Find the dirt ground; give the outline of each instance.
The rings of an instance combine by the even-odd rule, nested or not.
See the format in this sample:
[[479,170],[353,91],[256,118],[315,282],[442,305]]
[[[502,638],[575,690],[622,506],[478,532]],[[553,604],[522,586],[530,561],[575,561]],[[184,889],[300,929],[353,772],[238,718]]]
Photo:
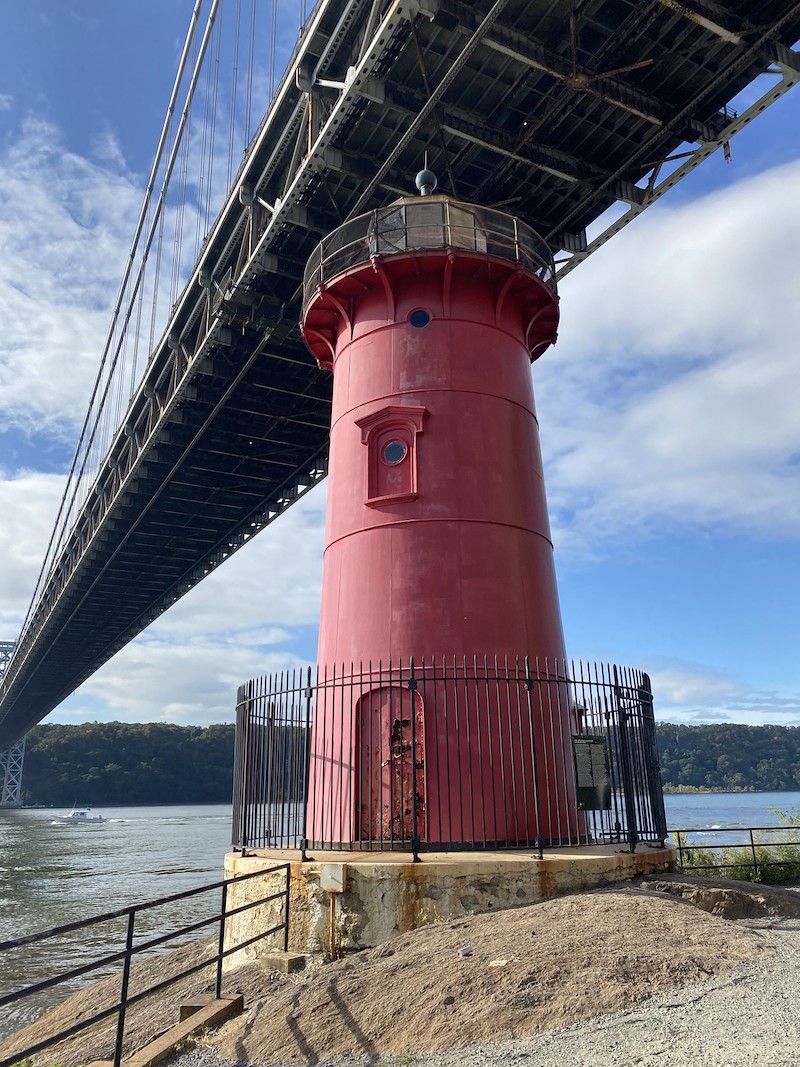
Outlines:
[[[634,1006],[656,992],[670,990],[729,972],[766,951],[758,933],[668,892],[628,886],[566,897],[499,913],[484,914],[424,928],[332,963],[314,964],[298,975],[281,975],[251,963],[227,976],[222,991],[245,993],[245,1012],[204,1038],[227,1060],[316,1062],[316,1058],[352,1053],[377,1055],[456,1048],[477,1042],[515,1038]],[[176,1022],[179,1003],[212,989],[213,974],[210,968],[129,1010],[125,1053],[130,1054]],[[0,1058],[109,1005],[119,992],[117,977],[91,985],[0,1046]],[[41,1063],[58,1061],[67,1067],[112,1055],[114,1018],[42,1054]],[[168,956],[145,961],[133,969],[134,991],[214,952],[211,943],[196,943]],[[715,899],[731,899],[723,889],[716,895],[705,892],[701,907],[713,908]],[[772,914],[782,912],[781,898],[797,897],[774,890]]]

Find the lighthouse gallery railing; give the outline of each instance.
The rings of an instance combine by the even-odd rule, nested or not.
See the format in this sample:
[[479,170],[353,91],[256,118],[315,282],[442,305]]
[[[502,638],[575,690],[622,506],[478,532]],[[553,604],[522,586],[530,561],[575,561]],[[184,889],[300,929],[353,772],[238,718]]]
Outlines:
[[471,251],[518,263],[540,279],[549,289],[556,290],[555,269],[551,250],[543,238],[524,222],[503,212],[437,196],[403,200],[355,218],[339,227],[323,239],[309,258],[304,274],[303,301],[304,307],[319,287],[348,268],[369,260],[372,256],[447,248]]
[[[662,843],[667,836],[649,676],[635,669],[595,664],[543,665],[474,658],[352,666],[333,676],[320,676],[309,668],[254,679],[238,689],[232,842],[237,849],[277,848],[408,851],[519,848],[541,850],[545,847],[616,843],[633,850],[639,842]],[[341,841],[342,813],[332,810],[310,827],[307,802],[311,783],[330,799],[331,808],[345,804],[354,810],[352,840]],[[323,735],[312,741],[314,711],[324,700],[329,724],[332,710],[350,744],[341,751]],[[369,720],[379,725],[354,728],[359,707],[375,693],[389,694],[389,715]],[[419,733],[428,730],[444,738],[437,750],[438,767],[426,766]],[[436,775],[442,781],[433,801],[426,793],[426,786]],[[560,754],[560,760],[542,758],[542,745]],[[442,795],[449,797],[445,812],[434,810]],[[559,764],[564,770],[555,781],[551,767]],[[504,826],[502,841],[491,828]],[[436,826],[435,840],[427,831]]]

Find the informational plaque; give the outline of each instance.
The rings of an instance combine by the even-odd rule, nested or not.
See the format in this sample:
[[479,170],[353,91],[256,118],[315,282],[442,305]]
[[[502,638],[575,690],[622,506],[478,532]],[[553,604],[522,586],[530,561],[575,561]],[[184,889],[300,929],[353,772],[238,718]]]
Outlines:
[[576,775],[577,801],[578,810],[609,810],[611,806],[611,790],[606,739],[598,736],[577,736],[572,738],[574,763]]

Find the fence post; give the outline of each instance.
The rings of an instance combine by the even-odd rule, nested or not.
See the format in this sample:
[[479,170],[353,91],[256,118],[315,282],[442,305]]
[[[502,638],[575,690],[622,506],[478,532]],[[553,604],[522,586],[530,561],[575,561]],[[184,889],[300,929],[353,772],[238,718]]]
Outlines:
[[748,830],[750,842],[750,847],[753,859],[753,864],[754,876],[758,876],[758,866],[755,848],[755,844],[753,834],[753,829],[749,828]]
[[617,667],[613,664],[614,688],[618,718],[619,748],[624,795],[624,801],[627,829],[627,837],[630,853],[634,852],[639,841],[636,816],[635,791],[632,768],[630,741],[628,729],[628,714],[623,704],[623,699],[619,683]]
[[657,838],[661,841],[662,846],[666,843],[667,833],[666,817],[661,779],[654,713],[654,704],[650,676],[643,672],[641,688],[639,692],[642,705],[642,724],[646,743],[645,770],[651,810],[653,816]]
[[235,848],[246,848],[247,793],[247,770],[246,761],[249,750],[249,742],[247,733],[245,705],[247,686],[243,685],[238,688],[235,737],[234,774],[234,802],[232,816],[232,843]]
[[226,912],[227,908],[227,882],[222,884],[221,895],[221,905],[220,926],[218,940],[218,952],[216,972],[215,993],[215,999],[221,999],[222,972],[224,945]]
[[[524,684],[526,689],[531,738],[532,771],[533,781],[534,814],[536,825],[536,840],[539,860],[543,859],[543,840],[541,830],[541,825],[539,805],[539,783],[537,761],[536,739],[532,697],[533,683],[530,668],[530,658],[525,656],[525,677]],[[518,675],[518,659],[517,661],[517,677]]]
[[122,1056],[124,1031],[131,960],[133,945],[135,910],[130,910],[128,917],[125,954],[123,965],[120,1001],[113,1063],[114,1067],[120,1067]]
[[683,853],[682,832],[676,829],[675,834],[676,845],[678,853],[678,863],[682,871],[683,869]]
[[307,684],[305,690],[305,742],[302,798],[303,806],[303,824],[301,844],[301,862],[307,862],[308,834],[307,830],[311,741],[311,718],[312,688],[311,684],[312,672],[310,664],[307,669]]
[[407,684],[410,695],[411,753],[412,775],[412,838],[411,845],[414,864],[420,862],[419,852],[420,848],[420,840],[418,834],[417,785],[416,711],[417,707],[416,698],[417,682],[414,669],[414,661],[413,656],[410,661],[410,676]]

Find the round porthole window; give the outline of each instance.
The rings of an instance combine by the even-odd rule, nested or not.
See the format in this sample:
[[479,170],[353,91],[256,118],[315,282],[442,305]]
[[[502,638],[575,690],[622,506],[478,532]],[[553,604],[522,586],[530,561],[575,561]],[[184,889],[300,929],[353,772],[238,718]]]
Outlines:
[[386,443],[383,447],[381,454],[383,460],[389,465],[393,466],[402,462],[405,458],[408,452],[407,446],[402,440],[394,439]]
[[423,328],[430,322],[431,316],[424,310],[418,309],[411,312],[409,317],[409,321],[412,326],[416,328]]

